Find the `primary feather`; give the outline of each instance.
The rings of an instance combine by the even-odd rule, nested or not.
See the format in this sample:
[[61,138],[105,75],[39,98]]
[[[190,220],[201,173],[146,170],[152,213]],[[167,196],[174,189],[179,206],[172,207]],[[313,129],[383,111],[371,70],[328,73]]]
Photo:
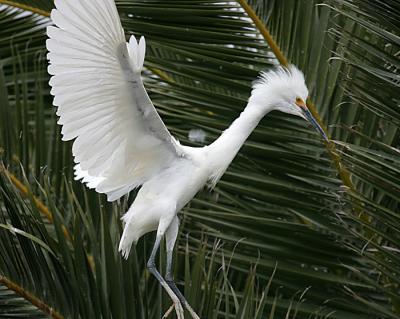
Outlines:
[[117,199],[150,179],[183,153],[183,149],[172,137],[161,120],[145,90],[140,75],[143,65],[145,53],[145,42],[143,37],[137,42],[133,35],[128,44],[125,40],[125,35],[113,0],[75,0],[69,1],[55,0],[56,9],[52,11],[51,18],[57,27],[49,26],[47,30],[48,37],[47,46],[50,63],[48,70],[52,77],[50,81],[52,88],[51,93],[55,95],[54,102],[62,129],[63,140],[75,139],[72,150],[76,165],[75,169],[76,177],[98,192],[107,194],[110,201]]

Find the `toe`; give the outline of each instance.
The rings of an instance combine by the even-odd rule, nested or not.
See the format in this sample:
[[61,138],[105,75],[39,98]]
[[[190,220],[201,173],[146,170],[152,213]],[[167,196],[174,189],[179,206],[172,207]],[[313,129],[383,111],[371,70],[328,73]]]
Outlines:
[[184,319],[184,314],[182,306],[179,300],[175,300],[177,301],[174,301],[176,314],[177,314],[177,318],[180,319]]

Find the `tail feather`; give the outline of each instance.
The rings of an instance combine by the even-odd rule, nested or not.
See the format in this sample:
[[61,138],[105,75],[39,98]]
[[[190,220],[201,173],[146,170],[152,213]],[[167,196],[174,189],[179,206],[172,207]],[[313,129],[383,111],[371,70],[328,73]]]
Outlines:
[[121,252],[122,256],[126,259],[128,259],[133,242],[134,243],[136,243],[137,239],[135,236],[135,232],[131,229],[130,219],[131,219],[128,213],[127,213],[121,218],[124,223],[124,228],[123,233],[121,237],[118,250]]
[[125,259],[128,259],[130,252],[132,246],[133,240],[129,240],[126,235],[124,230],[124,233],[121,238],[119,245],[119,251]]

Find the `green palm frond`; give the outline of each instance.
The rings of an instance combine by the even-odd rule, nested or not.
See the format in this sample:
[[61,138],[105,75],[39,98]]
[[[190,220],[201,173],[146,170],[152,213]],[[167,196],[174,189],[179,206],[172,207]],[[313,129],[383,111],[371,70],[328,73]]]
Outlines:
[[[287,61],[297,64],[305,73],[316,110],[334,140],[335,149],[327,149],[314,132],[298,119],[277,113],[269,115],[255,131],[213,193],[202,192],[184,209],[183,229],[179,241],[176,276],[190,303],[206,318],[325,318],[397,318],[399,311],[399,217],[400,179],[398,131],[399,120],[398,27],[399,10],[395,1],[378,1],[315,0],[254,1],[248,3],[280,47]],[[0,145],[5,166],[28,185],[30,192],[45,201],[54,218],[52,224],[41,215],[32,197],[23,198],[3,175],[0,187],[0,224],[22,230],[28,236],[21,236],[4,227],[0,229],[1,260],[0,272],[55,308],[66,318],[128,318],[157,318],[169,305],[156,282],[148,276],[144,266],[152,235],[141,241],[128,262],[121,261],[116,249],[120,231],[119,216],[132,200],[133,195],[114,205],[73,181],[70,145],[61,141],[49,91],[45,55],[45,28],[53,1],[0,1],[6,4],[0,7]],[[200,128],[207,132],[206,143],[213,141],[243,109],[258,71],[272,67],[277,62],[260,29],[243,9],[244,1],[235,2],[193,0],[189,1],[116,1],[126,33],[145,34],[149,46],[146,60],[145,85],[168,127],[183,143],[192,144],[187,138],[189,129]],[[9,290],[1,290],[0,311],[7,311],[7,301],[16,298]],[[351,188],[339,173],[338,168],[350,172]],[[28,315],[38,310],[23,304]]]

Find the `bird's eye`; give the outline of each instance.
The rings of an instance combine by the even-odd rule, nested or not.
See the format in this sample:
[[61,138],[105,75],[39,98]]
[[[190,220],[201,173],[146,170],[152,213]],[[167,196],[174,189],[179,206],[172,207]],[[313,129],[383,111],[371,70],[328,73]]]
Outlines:
[[298,97],[296,97],[296,99],[295,104],[299,107],[305,109],[306,107],[306,105],[302,98]]

